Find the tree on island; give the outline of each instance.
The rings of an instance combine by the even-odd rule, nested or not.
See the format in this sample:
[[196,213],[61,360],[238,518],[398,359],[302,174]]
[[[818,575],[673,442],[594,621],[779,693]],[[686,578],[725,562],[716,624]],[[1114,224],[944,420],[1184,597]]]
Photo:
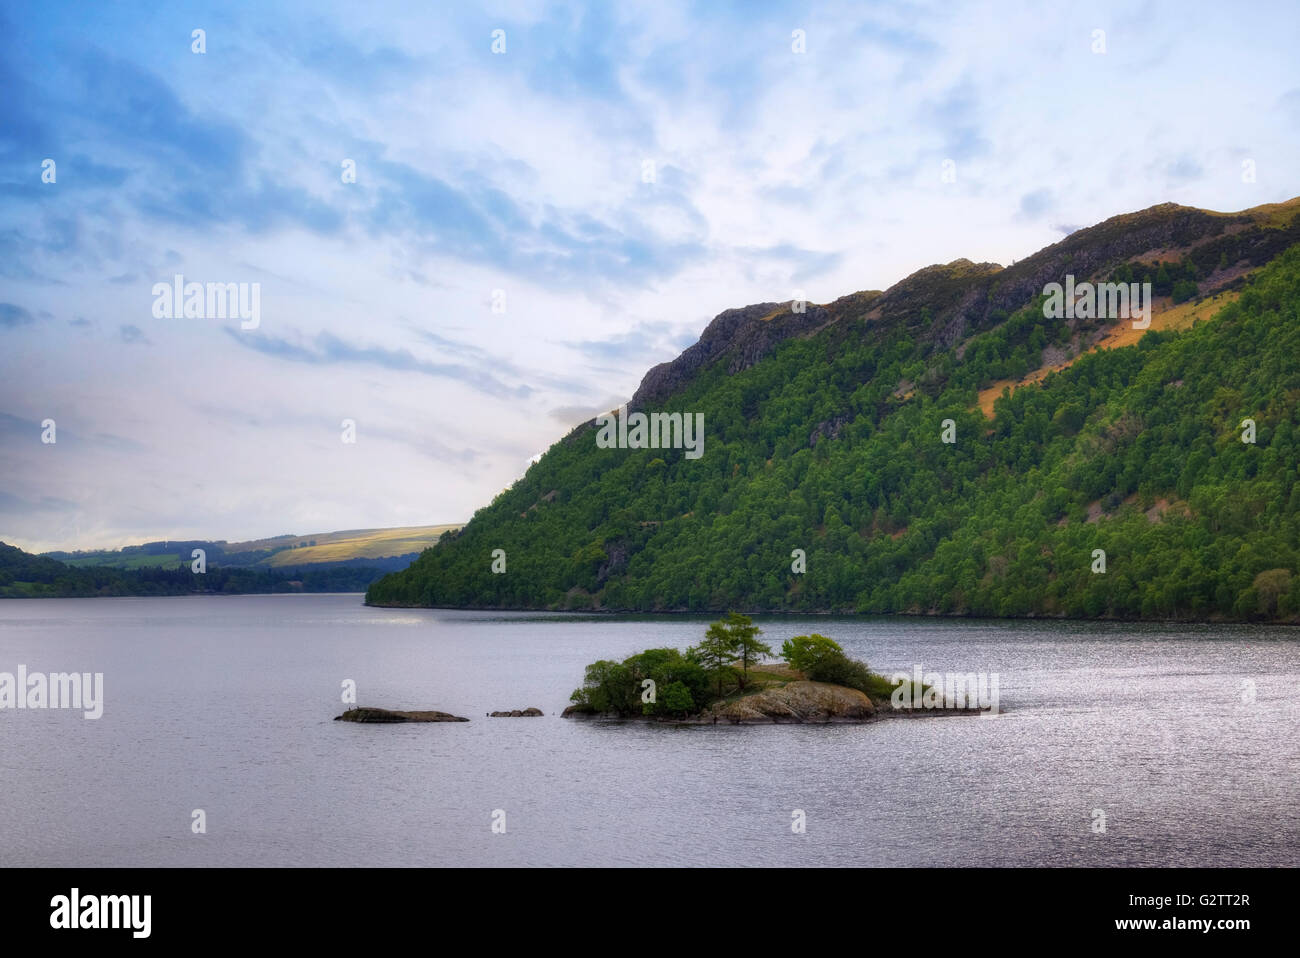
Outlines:
[[709,627],[704,640],[697,646],[687,649],[688,658],[696,662],[717,679],[717,695],[720,699],[723,693],[722,689],[724,678],[729,674],[734,676],[735,671],[732,665],[736,660],[729,637],[717,630],[719,626],[715,624]]
[[675,680],[666,687],[662,700],[662,712],[676,716],[683,716],[688,715],[695,711],[696,706],[689,689],[680,680]]
[[817,672],[819,667],[843,654],[843,648],[833,640],[816,633],[810,635],[796,636],[782,643],[781,653],[790,666],[805,674]]
[[728,615],[727,625],[720,627],[729,630],[742,667],[741,688],[745,688],[748,683],[748,669],[751,662],[757,662],[774,653],[769,645],[758,641],[757,636],[762,633],[749,616],[733,612]]
[[804,636],[796,636],[783,642],[781,654],[791,666],[804,674],[808,679],[857,689],[870,696],[888,694],[891,686],[888,680],[871,672],[866,663],[848,657],[838,643],[827,637],[815,633]]
[[748,686],[748,669],[751,663],[761,660],[763,656],[772,654],[772,648],[756,639],[761,632],[749,616],[731,611],[725,620],[721,620],[710,625],[701,644],[688,651],[709,671],[716,674],[718,683],[718,696],[721,697],[723,680],[727,673],[736,674],[732,664],[740,662],[742,672],[737,677],[738,689],[743,690]]
[[[662,718],[697,715],[724,698],[733,677],[740,693],[748,688],[783,687],[796,676],[763,676],[764,681],[748,679],[748,668],[773,651],[756,638],[761,633],[748,616],[732,613],[709,626],[701,643],[682,652],[672,648],[647,649],[618,662],[602,659],[587,666],[583,685],[570,695],[574,712],[628,716],[637,714]],[[889,701],[896,682],[871,672],[865,663],[849,658],[835,640],[817,634],[793,637],[784,643],[780,652],[805,679],[859,690],[877,703]]]

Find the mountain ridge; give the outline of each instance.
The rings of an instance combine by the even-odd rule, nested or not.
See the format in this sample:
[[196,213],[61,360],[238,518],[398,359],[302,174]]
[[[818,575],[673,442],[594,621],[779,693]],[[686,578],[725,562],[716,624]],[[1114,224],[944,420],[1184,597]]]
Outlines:
[[[287,534],[250,540],[158,540],[124,546],[116,550],[99,549],[70,551],[54,550],[38,553],[41,557],[58,560],[73,567],[137,568],[189,564],[193,548],[204,548],[209,562],[238,568],[268,568],[286,566],[336,565],[340,563],[373,563],[412,556],[437,541],[441,534],[459,528],[458,524],[428,525],[339,530],[303,535]],[[387,569],[399,568],[391,562],[382,566]]]
[[[648,371],[629,408],[698,411],[707,418],[707,454],[689,465],[673,450],[600,449],[589,439],[594,420],[571,431],[464,528],[367,592],[372,604],[568,609],[931,612],[962,614],[1291,619],[1300,608],[1294,512],[1300,511],[1294,463],[1300,423],[1281,395],[1300,394],[1300,324],[1294,321],[1300,278],[1300,200],[1224,214],[1166,203],[1089,226],[1008,267],[963,260],[919,269],[884,291],[857,292],[797,313],[788,304],[764,303],[723,311],[679,358]],[[1103,350],[1112,317],[1050,318],[1041,306],[1045,286],[1068,274],[1082,281],[1148,282],[1165,310],[1231,289],[1239,298],[1184,330],[1147,330],[1132,346]],[[979,393],[1002,380],[1033,385],[997,397],[986,420]],[[1110,578],[1089,573],[1090,543],[1118,557]],[[1144,581],[1130,565],[1139,549],[1158,556],[1156,582]],[[1259,420],[1258,448],[1237,441],[1233,431],[1243,419]],[[490,568],[496,550],[509,558],[503,575]],[[792,568],[792,549],[806,554],[807,572]]]
[[[1243,246],[1246,260],[1263,262],[1300,237],[1294,216],[1300,212],[1300,196],[1290,200],[1228,213],[1164,203],[1131,213],[1118,214],[1090,227],[1082,228],[1010,266],[960,258],[946,264],[932,264],[912,272],[883,291],[867,290],[846,294],[825,305],[808,303],[804,313],[793,312],[793,302],[768,302],[726,309],[709,322],[698,341],[673,360],[651,367],[626,406],[631,411],[643,409],[679,389],[701,366],[727,356],[729,373],[748,368],[789,337],[809,333],[858,312],[872,320],[896,321],[913,308],[930,309],[941,327],[938,341],[949,346],[972,328],[978,329],[997,309],[1008,312],[1030,300],[1069,265],[1080,281],[1093,278],[1108,265],[1174,249],[1191,248],[1255,227],[1257,240],[1268,238],[1269,221],[1281,212],[1291,214],[1288,244],[1264,243],[1262,250],[1239,242],[1221,244]],[[957,303],[951,302],[954,286],[963,294]],[[749,325],[755,318],[767,321],[763,327]],[[1102,250],[1091,251],[1099,239],[1105,244]],[[985,282],[969,286],[972,275]],[[1090,254],[1075,262],[1075,252]],[[1216,245],[1210,255],[1221,252]]]

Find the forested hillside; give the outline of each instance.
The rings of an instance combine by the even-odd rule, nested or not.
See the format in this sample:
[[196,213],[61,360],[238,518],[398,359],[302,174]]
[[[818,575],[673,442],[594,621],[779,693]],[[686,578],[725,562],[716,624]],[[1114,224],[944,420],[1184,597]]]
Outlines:
[[[1166,205],[1086,229],[1008,269],[963,261],[922,271],[883,293],[862,293],[798,314],[777,303],[722,314],[680,361],[651,370],[630,408],[704,414],[704,455],[688,460],[680,449],[600,449],[592,423],[574,430],[459,532],[369,588],[373,604],[624,610],[815,610],[1025,616],[1294,619],[1300,611],[1300,418],[1300,221],[1293,204],[1228,216]],[[1238,297],[1208,320],[1177,332],[1152,329],[1130,347],[1095,351],[1111,320],[1044,318],[1042,290],[1068,271],[1078,278],[1152,280],[1161,309],[1223,289]],[[1065,366],[996,400],[992,420],[977,407],[978,390],[1049,366]],[[504,550],[505,572],[493,572],[493,550]]]

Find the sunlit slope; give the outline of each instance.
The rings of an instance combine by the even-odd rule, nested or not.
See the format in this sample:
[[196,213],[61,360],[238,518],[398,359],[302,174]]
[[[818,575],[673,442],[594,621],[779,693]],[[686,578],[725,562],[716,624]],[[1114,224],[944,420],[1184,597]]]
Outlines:
[[158,541],[116,550],[101,550],[73,553],[53,552],[46,555],[75,568],[107,567],[125,569],[170,568],[191,563],[193,548],[203,549],[209,562],[216,565],[245,568],[260,568],[319,565],[394,558],[416,554],[435,544],[443,533],[459,528],[459,524],[350,530],[304,535],[289,535],[237,542],[195,540],[191,541]]
[[[276,552],[266,563],[271,566],[304,565],[314,563],[346,561],[356,559],[374,559],[420,552],[436,543],[443,533],[458,528],[455,524],[344,531],[298,537],[290,541],[289,546]],[[231,544],[231,550],[251,544]]]

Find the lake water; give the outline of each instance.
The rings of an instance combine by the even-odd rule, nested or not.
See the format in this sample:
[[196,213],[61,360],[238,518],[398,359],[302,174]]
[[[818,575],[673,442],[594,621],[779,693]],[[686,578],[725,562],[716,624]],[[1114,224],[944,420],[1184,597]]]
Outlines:
[[[652,647],[698,643],[709,617],[586,617],[365,608],[359,595],[0,601],[0,671],[103,672],[105,707],[97,722],[75,711],[0,710],[0,865],[121,866],[338,865],[1294,865],[1300,862],[1300,631],[1276,628],[850,618],[760,618],[769,645],[812,630],[831,636],[877,670],[998,672],[1002,713],[996,718],[897,719],[862,725],[681,727],[559,719],[587,663]],[[361,705],[450,711],[470,723],[381,726],[335,722],[344,679],[356,680]],[[545,709],[544,718],[490,719],[485,711],[529,707]],[[195,808],[206,813],[206,835],[190,831]],[[806,813],[806,833],[791,832],[793,810]],[[505,811],[505,834],[491,831],[495,809]]]

